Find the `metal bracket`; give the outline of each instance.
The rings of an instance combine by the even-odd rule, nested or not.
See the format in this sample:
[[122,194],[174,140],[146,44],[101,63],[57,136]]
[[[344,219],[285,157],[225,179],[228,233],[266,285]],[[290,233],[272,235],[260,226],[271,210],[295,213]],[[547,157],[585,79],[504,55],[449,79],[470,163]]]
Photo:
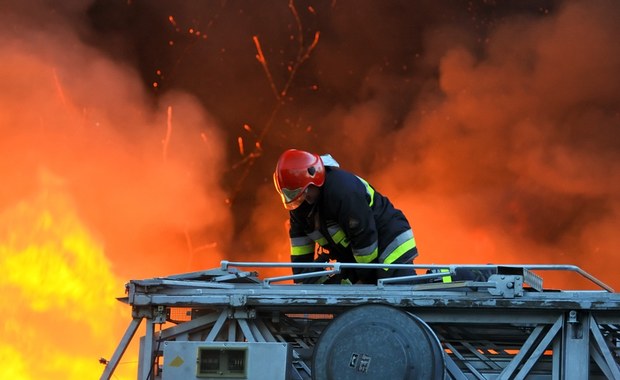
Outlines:
[[568,319],[567,322],[571,324],[575,324],[579,323],[578,316],[578,314],[576,310],[571,310],[568,315]]
[[256,317],[256,312],[254,309],[240,310],[236,310],[229,309],[228,312],[228,319],[255,319]]
[[533,289],[539,292],[543,292],[543,282],[542,278],[530,270],[524,267],[518,266],[497,266],[498,274],[503,275],[523,276],[523,283],[530,285]]
[[166,322],[166,308],[162,305],[160,305],[154,310],[153,315],[153,323],[155,323],[162,324]]
[[230,296],[230,300],[229,302],[230,306],[234,307],[238,307],[243,306],[247,303],[247,296],[245,295],[240,295],[234,294]]
[[523,272],[524,280],[525,283],[530,285],[532,288],[539,292],[543,292],[543,281],[542,277],[541,277],[529,270],[525,268],[523,268]]
[[505,298],[513,298],[516,296],[523,296],[523,276],[513,275],[494,274],[490,276],[488,282],[493,282],[497,285],[493,288],[488,288],[489,294],[497,296],[501,296]]
[[167,311],[165,306],[159,305],[155,307],[149,306],[143,306],[141,307],[133,306],[132,311],[132,316],[134,319],[139,318],[139,319],[143,318],[150,319],[155,323],[162,324],[166,322]]

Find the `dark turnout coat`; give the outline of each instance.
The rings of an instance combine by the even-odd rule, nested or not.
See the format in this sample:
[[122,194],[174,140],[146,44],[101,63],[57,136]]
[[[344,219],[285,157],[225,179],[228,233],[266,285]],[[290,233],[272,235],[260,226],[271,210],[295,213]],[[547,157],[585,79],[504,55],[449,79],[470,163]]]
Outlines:
[[[411,263],[417,254],[416,244],[410,224],[402,212],[394,207],[388,198],[379,193],[363,179],[349,172],[336,167],[326,166],[326,177],[317,201],[312,205],[305,202],[290,213],[291,262],[314,262],[317,244],[329,253],[329,259],[347,263]],[[392,276],[394,271],[376,270],[351,271],[347,275],[351,281],[373,282],[377,279]],[[300,273],[302,269],[294,268],[293,273]]]

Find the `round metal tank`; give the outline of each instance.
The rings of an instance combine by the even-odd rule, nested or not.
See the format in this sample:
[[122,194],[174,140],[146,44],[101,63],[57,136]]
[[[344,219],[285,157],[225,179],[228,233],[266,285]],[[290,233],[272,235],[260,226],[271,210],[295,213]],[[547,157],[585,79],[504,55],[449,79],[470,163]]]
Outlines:
[[380,379],[406,379],[427,380],[444,379],[445,373],[444,352],[438,339],[429,326],[416,316],[391,306],[376,304],[369,304],[356,307],[338,316],[324,329],[315,346],[312,361],[312,375],[314,380]]

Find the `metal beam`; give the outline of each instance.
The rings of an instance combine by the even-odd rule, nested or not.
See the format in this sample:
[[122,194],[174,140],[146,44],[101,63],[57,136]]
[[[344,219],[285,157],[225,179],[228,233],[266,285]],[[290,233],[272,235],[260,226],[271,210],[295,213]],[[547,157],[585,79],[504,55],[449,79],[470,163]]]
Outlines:
[[458,366],[451,357],[446,355],[445,357],[446,363],[446,368],[449,375],[451,379],[458,380],[467,380],[467,378],[463,373]]
[[146,318],[146,332],[144,338],[141,342],[141,355],[139,359],[139,380],[150,380],[149,378],[153,370],[154,364],[155,353],[154,346],[154,323],[152,318]]
[[526,341],[522,346],[517,355],[515,355],[511,362],[504,369],[500,374],[498,378],[506,379],[510,378],[517,369],[521,363],[525,358],[530,350],[539,339],[542,335],[544,331],[546,326],[538,325],[534,330]]
[[564,317],[560,316],[556,322],[549,330],[547,334],[545,335],[531,355],[525,363],[515,378],[515,380],[521,380],[526,378],[533,366],[551,343],[552,341],[563,326]]
[[117,366],[122,356],[126,350],[141,322],[143,318],[134,318],[130,323],[127,328],[119,344],[116,349],[111,358],[107,363],[103,373],[99,380],[109,380]]
[[206,342],[210,342],[214,341],[228,317],[229,311],[228,309],[223,309],[214,325],[211,329],[206,339],[205,340]]
[[598,327],[598,325],[594,317],[590,316],[590,322],[589,320],[590,330],[593,338],[596,343],[595,349],[601,354],[607,367],[606,373],[612,374],[611,378],[616,379],[620,379],[620,372],[619,365],[614,359],[607,344]]
[[[485,380],[485,377],[473,367],[473,365],[466,360],[458,351],[453,345],[444,342],[444,346],[450,349],[451,353],[462,362],[475,377],[480,380]],[[446,355],[446,360],[448,369],[455,378],[466,378],[463,373],[452,359],[450,356]],[[439,335],[438,337],[443,340]]]
[[562,336],[562,347],[563,379],[568,380],[580,380],[588,378],[590,361],[589,348],[589,329],[590,315],[587,313],[578,314],[576,310],[572,310],[568,313],[568,317],[564,325]]

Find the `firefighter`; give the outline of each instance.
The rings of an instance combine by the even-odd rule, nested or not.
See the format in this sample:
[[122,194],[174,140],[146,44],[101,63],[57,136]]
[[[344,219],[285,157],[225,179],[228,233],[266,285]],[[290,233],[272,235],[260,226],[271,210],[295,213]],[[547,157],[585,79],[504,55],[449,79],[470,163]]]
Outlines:
[[[300,150],[291,149],[284,152],[278,160],[274,174],[274,183],[285,207],[289,211],[290,223],[291,261],[295,263],[335,261],[345,263],[368,263],[411,264],[418,253],[412,229],[404,214],[393,206],[389,199],[378,192],[364,179],[340,168],[338,163],[329,155],[319,155]],[[376,283],[377,279],[398,276],[415,275],[414,268],[394,269],[381,269],[345,270],[340,279],[347,283]],[[293,268],[294,275],[305,271],[300,268]]]

